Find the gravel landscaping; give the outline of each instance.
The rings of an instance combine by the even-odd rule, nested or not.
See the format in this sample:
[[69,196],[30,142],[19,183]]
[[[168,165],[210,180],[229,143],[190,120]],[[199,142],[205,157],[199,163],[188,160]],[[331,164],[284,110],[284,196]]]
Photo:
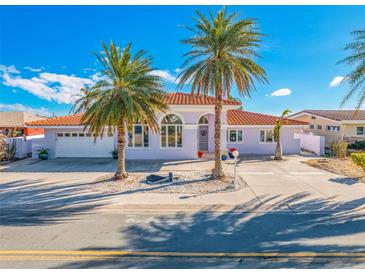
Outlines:
[[339,175],[343,175],[351,178],[355,178],[361,180],[364,184],[365,182],[365,175],[363,170],[352,162],[349,158],[342,159],[332,158],[328,158],[324,159],[314,159],[302,162],[311,166],[332,172]]
[[[100,177],[96,180],[97,184],[94,185],[94,190],[98,192],[106,193],[125,192],[126,194],[139,192],[146,193],[163,193],[186,194],[204,194],[222,192],[229,192],[236,191],[243,188],[246,184],[239,175],[236,186],[235,186],[233,177],[227,176],[222,179],[213,179],[209,171],[202,171],[200,172],[177,172],[173,174],[174,179],[172,183],[166,182],[153,184],[153,185],[146,183],[146,174],[138,173],[130,173],[128,179],[124,180],[113,180],[113,174]],[[154,173],[158,175],[167,176],[167,173],[161,173]]]

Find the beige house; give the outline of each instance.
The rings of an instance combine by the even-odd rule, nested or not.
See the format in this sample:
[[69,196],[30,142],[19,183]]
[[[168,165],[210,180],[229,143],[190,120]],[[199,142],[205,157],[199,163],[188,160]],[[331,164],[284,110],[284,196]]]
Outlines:
[[309,123],[309,130],[312,134],[326,137],[325,138],[325,146],[328,147],[332,144],[341,141],[346,141],[351,143],[357,140],[365,140],[365,110],[359,110],[354,116],[354,110],[304,110],[289,116],[292,118]]
[[44,135],[44,128],[38,128],[32,129],[26,128],[26,123],[28,122],[46,119],[47,117],[32,113],[28,112],[16,112],[14,111],[10,112],[6,112],[0,111],[0,133],[6,135],[10,130],[15,129],[20,132],[20,135],[26,135],[24,136],[35,135]]

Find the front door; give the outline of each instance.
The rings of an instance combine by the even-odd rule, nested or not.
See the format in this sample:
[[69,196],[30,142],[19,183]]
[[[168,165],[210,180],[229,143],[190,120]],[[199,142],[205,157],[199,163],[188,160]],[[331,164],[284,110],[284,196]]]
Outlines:
[[206,151],[208,151],[208,126],[201,126],[203,125],[199,126],[199,150]]

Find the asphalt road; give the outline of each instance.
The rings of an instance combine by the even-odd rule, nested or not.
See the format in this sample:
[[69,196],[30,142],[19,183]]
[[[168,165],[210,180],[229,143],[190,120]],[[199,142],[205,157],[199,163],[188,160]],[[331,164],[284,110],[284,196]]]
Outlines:
[[122,213],[115,211],[96,212],[73,214],[68,213],[53,215],[51,210],[47,212],[40,209],[19,210],[1,211],[0,244],[0,268],[203,268],[207,267],[216,268],[339,268],[347,267],[365,268],[365,212],[357,211],[292,213],[288,212],[225,212],[221,213],[205,212],[185,212],[164,214],[160,212],[144,212]]

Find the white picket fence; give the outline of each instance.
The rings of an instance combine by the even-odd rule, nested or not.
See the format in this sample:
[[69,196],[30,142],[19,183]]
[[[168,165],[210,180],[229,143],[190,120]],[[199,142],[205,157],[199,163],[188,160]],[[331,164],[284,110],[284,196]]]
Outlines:
[[325,137],[323,136],[319,136],[310,134],[294,133],[294,138],[300,139],[300,143],[301,149],[307,151],[315,153],[317,155],[321,156],[325,154]]

